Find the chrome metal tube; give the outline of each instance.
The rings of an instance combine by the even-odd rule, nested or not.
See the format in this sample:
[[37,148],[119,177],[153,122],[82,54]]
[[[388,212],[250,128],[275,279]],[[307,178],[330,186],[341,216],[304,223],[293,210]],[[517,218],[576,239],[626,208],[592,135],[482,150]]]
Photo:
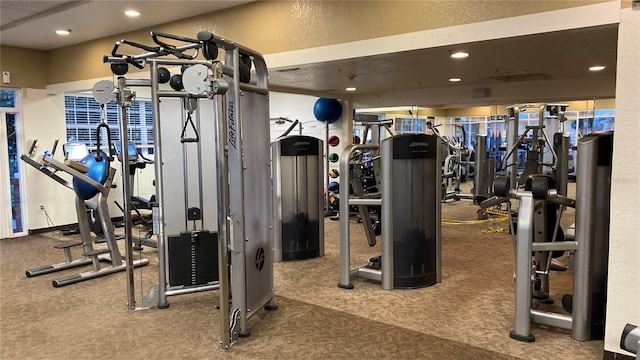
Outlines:
[[578,243],[575,241],[561,241],[557,242],[534,242],[532,245],[532,251],[544,251],[546,252],[551,251],[569,251],[578,249]]
[[568,179],[569,168],[568,164],[569,148],[569,134],[565,133],[555,133],[553,140],[554,150],[558,157],[558,161],[555,170],[555,177],[556,187],[558,194],[565,196],[567,195]]
[[533,322],[540,324],[566,329],[572,329],[572,317],[569,315],[565,315],[551,312],[536,310],[531,310],[531,317]]
[[[381,284],[383,289],[388,290],[394,289],[394,225],[394,187],[392,182],[394,166],[393,149],[394,142],[392,137],[381,141],[380,154],[381,158],[380,163],[381,168],[382,202],[384,205],[381,210],[382,237],[381,252],[381,259],[382,273]],[[405,174],[405,176],[410,176],[410,174]]]
[[[127,305],[129,310],[135,310],[135,290],[134,279],[132,229],[131,210],[130,170],[126,160],[124,160],[129,158],[128,147],[127,114],[127,109],[126,100],[121,98],[120,101],[121,112],[120,125],[122,159],[121,164],[123,203],[123,214],[125,245],[126,276],[127,292]],[[120,96],[123,96],[126,88],[126,80],[123,76],[118,79],[118,89]]]
[[161,149],[162,147],[162,135],[160,117],[160,110],[159,89],[157,60],[151,60],[150,74],[151,82],[152,117],[154,133],[155,181],[155,190],[157,205],[157,219],[153,219],[157,224],[157,236],[158,244],[157,248],[158,256],[158,300],[157,307],[161,309],[169,307],[166,294],[167,288],[167,257],[168,249],[167,238],[165,232],[165,216],[164,209],[165,197],[163,177],[163,167],[164,163]]
[[[511,124],[508,123],[507,130],[507,151],[511,151],[516,145],[518,141],[519,120],[520,108],[518,105],[514,105],[507,108],[508,109],[512,109],[513,115],[508,118],[507,122],[511,122]],[[505,158],[506,166],[507,166],[506,171],[507,175],[510,179],[511,188],[515,188],[517,185],[517,170],[518,158],[517,151],[511,156]]]
[[579,141],[579,150],[580,154],[578,168],[580,172],[576,179],[576,219],[575,228],[576,240],[580,247],[575,253],[573,296],[572,297],[572,313],[574,324],[572,337],[579,341],[586,341],[591,339],[591,317],[592,313],[591,294],[592,290],[591,285],[592,268],[591,264],[593,259],[592,249],[596,230],[596,204],[597,176],[595,176],[597,169],[598,146],[597,139],[593,138],[589,141]]
[[351,205],[373,206],[380,206],[382,203],[382,199],[368,199],[358,198],[352,199],[350,198],[348,203]]
[[214,102],[215,123],[214,140],[216,152],[215,160],[216,158],[217,187],[218,203],[217,207],[218,223],[218,256],[219,290],[220,326],[220,348],[224,351],[229,350],[231,346],[230,327],[229,299],[230,285],[228,257],[229,232],[228,228],[229,224],[228,219],[229,209],[228,188],[229,184],[226,149],[225,110],[224,111],[226,96],[217,96]]
[[340,278],[338,286],[342,288],[352,289],[350,274],[350,249],[349,206],[350,198],[349,194],[350,172],[350,164],[353,153],[357,150],[379,149],[379,145],[369,144],[361,144],[357,145],[351,144],[344,149],[340,158],[340,171],[341,177],[339,193],[340,197]]
[[358,277],[370,280],[377,281],[381,281],[382,279],[382,271],[365,267],[360,267],[358,268],[353,270],[354,275]]
[[[204,219],[206,217],[204,205],[203,176],[202,146],[202,141],[197,141],[197,151],[198,185],[199,192],[198,195],[198,205],[201,210],[201,214],[200,225],[201,229],[205,229]],[[198,130],[198,134],[202,134],[201,123],[200,108],[198,107],[196,114],[196,129]]]
[[534,337],[530,332],[530,313],[532,297],[531,270],[532,234],[533,230],[534,212],[535,201],[530,193],[521,193],[519,197],[520,203],[517,227],[516,260],[515,289],[515,306],[514,329],[511,333],[511,337],[520,340],[533,341]]
[[[182,154],[183,194],[184,192],[183,214],[182,214],[184,225],[182,231],[189,231],[189,226],[188,216],[189,202],[189,172],[188,153],[187,142],[183,142],[181,146]],[[180,112],[180,118],[181,124],[185,124],[186,118],[185,114],[185,110],[187,106],[188,98],[182,98],[180,101],[182,108]]]
[[219,289],[219,284],[212,284],[210,285],[203,285],[195,287],[191,287],[178,289],[170,289],[165,292],[166,296],[170,296],[186,294],[215,290]]
[[326,193],[324,196],[324,213],[329,214],[329,196],[328,186],[330,182],[329,169],[329,126],[328,122],[325,122],[325,134],[324,165],[324,178],[323,180],[325,184]]
[[247,323],[247,295],[246,282],[247,274],[245,252],[245,221],[243,208],[244,204],[244,183],[243,144],[242,139],[243,129],[242,112],[240,107],[241,95],[239,86],[240,80],[239,69],[240,63],[239,57],[240,53],[237,47],[233,46],[225,48],[225,64],[230,64],[233,69],[233,81],[229,81],[229,88],[226,94],[226,109],[225,130],[227,134],[227,143],[229,184],[233,185],[233,189],[229,188],[229,218],[232,223],[229,228],[230,237],[231,262],[233,267],[231,285],[235,292],[232,299],[234,309],[240,309],[239,325],[241,334],[248,332]]

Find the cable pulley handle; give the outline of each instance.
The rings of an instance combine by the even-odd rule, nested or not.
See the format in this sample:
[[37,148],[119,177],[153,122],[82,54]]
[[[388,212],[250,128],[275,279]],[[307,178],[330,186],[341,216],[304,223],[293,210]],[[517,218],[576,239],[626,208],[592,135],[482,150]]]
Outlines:
[[[110,128],[107,123],[102,122],[104,123],[99,124],[96,129],[96,161],[102,161],[101,150],[101,128],[105,128],[107,133],[107,141],[108,147],[110,151],[108,152],[111,152],[112,146],[111,136],[110,132]],[[112,158],[112,157],[109,156],[108,158],[111,162]]]
[[[199,142],[199,134],[192,120],[191,111],[189,111],[186,121],[184,122],[180,139],[181,144],[182,143],[195,143]],[[195,138],[185,138],[185,133],[188,125],[190,125],[193,130],[195,134]]]
[[103,160],[101,154],[100,155],[101,147],[101,131],[100,129],[104,123],[101,123],[96,129],[96,161],[100,162],[101,161]]

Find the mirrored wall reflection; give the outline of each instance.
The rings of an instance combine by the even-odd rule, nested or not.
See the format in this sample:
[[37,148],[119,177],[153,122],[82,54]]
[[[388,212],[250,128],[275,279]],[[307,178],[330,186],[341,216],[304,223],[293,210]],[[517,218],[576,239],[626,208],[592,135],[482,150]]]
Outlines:
[[[475,139],[477,134],[486,134],[487,138],[486,147],[490,158],[497,159],[500,165],[505,152],[507,141],[508,116],[504,106],[491,106],[493,115],[449,116],[445,121],[452,126],[445,127],[453,132],[450,136],[464,142],[465,146],[472,150],[476,149]],[[582,137],[594,132],[614,130],[615,120],[615,110],[612,102],[603,100],[601,105],[607,108],[596,109],[592,101],[574,102],[569,102],[569,106],[564,113],[566,120],[558,124],[558,128],[552,132],[563,132],[569,134],[570,140],[569,160],[571,169],[575,150],[578,140]],[[520,136],[525,131],[526,127],[538,124],[539,111],[532,111],[519,113],[518,130]],[[584,108],[588,106],[592,109]]]
[[[391,120],[396,133],[437,133],[449,144],[467,149],[472,154],[480,144],[476,144],[478,134],[486,134],[486,147],[489,158],[496,159],[500,171],[507,144],[507,129],[509,125],[507,107],[514,104],[505,105],[491,105],[463,108],[437,109],[415,106],[369,108],[356,110],[354,120],[354,135],[361,136],[364,128],[363,121],[382,120]],[[614,130],[615,124],[615,103],[613,99],[598,99],[581,101],[555,102],[569,104],[564,114],[566,120],[558,123],[558,128],[552,130],[568,133],[570,138],[569,167],[573,168],[573,160],[578,140],[582,137],[594,132]],[[542,103],[523,103],[531,110],[520,112],[518,122],[519,136],[528,127],[539,123],[539,107]],[[380,132],[380,139],[388,135],[384,132]],[[371,142],[370,136],[364,142]]]
[[[429,133],[434,130],[430,126],[435,125],[438,132],[437,127],[444,125],[445,119],[444,114],[444,110],[433,109],[416,106],[404,106],[400,107],[387,107],[359,109],[355,110],[354,125],[354,136],[360,136],[364,133],[365,123],[372,121],[381,121],[385,120],[391,122],[391,127],[397,134],[408,133]],[[384,130],[380,133],[381,139],[388,136],[388,131]],[[364,140],[366,143],[371,142],[371,134]]]

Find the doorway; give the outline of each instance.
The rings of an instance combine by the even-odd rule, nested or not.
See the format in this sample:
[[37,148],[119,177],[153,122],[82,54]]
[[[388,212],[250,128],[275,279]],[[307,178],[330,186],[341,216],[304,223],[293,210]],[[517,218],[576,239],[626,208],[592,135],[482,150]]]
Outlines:
[[0,89],[0,189],[3,199],[0,205],[0,238],[15,237],[27,235],[24,206],[24,190],[22,176],[24,170],[20,160],[21,148],[21,132],[17,102],[18,91],[9,89]]

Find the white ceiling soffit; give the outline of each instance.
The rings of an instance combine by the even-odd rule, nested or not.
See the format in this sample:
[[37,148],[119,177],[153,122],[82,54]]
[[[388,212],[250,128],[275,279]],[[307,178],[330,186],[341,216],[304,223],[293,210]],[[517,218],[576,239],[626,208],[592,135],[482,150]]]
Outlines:
[[[617,33],[621,5],[615,1],[554,11],[386,37],[267,55],[266,59],[270,69],[270,85],[273,90],[304,93],[319,96],[352,98],[354,102],[371,106],[421,105],[491,103],[528,95],[550,100],[615,96]],[[472,54],[468,58],[456,60],[449,57],[452,51],[464,50]],[[605,71],[595,73],[588,70],[591,65],[606,65]],[[348,87],[356,87],[357,91],[348,93],[344,90]],[[453,77],[463,79],[456,83],[448,82]],[[528,89],[538,89],[539,93],[534,94]]]
[[[244,0],[214,1],[156,1],[150,0],[142,1],[98,0],[62,1],[11,1],[1,0],[0,5],[0,43],[4,45],[41,50],[49,50],[123,33],[199,15],[252,2]],[[130,9],[136,10],[142,14],[136,18],[127,18],[123,12]],[[54,33],[58,29],[71,29],[70,36],[59,36]]]
[[[599,76],[588,72],[588,67],[595,64],[606,64],[607,68],[602,74],[615,74],[617,41],[617,26],[608,25],[595,27],[485,41],[356,58],[301,65],[270,70],[270,83],[272,87],[297,88],[308,91],[341,92],[348,86],[358,87],[357,93],[386,92],[405,89],[434,88],[465,85],[483,85],[577,78],[585,76]],[[462,60],[451,59],[450,54],[457,49],[463,49],[472,55]],[[452,77],[462,78],[462,83],[452,83],[447,80]]]

